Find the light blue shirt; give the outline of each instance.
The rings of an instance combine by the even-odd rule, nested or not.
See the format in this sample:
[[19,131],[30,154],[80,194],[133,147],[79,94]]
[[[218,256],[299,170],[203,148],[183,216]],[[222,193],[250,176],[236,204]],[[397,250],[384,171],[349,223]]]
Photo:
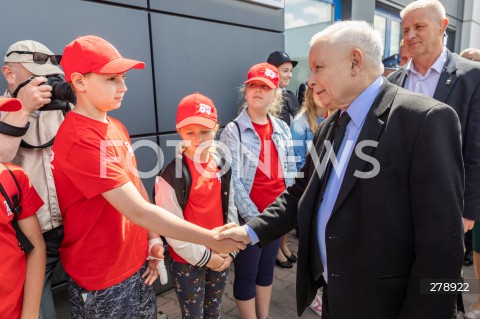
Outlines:
[[443,68],[446,62],[447,56],[447,51],[445,47],[442,53],[434,63],[428,70],[424,75],[423,75],[415,69],[413,59],[410,60],[406,68],[406,72],[407,76],[405,82],[405,88],[410,91],[418,93],[422,93],[430,97],[433,97]]
[[[340,189],[348,162],[364,123],[366,116],[379,92],[383,84],[383,77],[379,76],[364,92],[353,101],[346,111],[349,115],[351,119],[346,128],[346,132],[338,153],[337,160],[339,161],[338,165],[334,166],[327,183],[324,195],[324,199],[319,208],[318,223],[317,227],[319,252],[324,269],[323,275],[326,282],[328,282],[328,275],[325,236],[325,231],[326,225],[330,217]],[[259,242],[259,238],[250,226],[244,225],[252,241],[251,245]],[[346,153],[343,154],[344,149]]]
[[345,171],[355,145],[364,123],[366,116],[379,92],[383,83],[383,77],[380,76],[359,96],[353,101],[346,111],[349,115],[351,119],[346,128],[345,136],[343,140],[337,155],[338,165],[334,165],[325,189],[323,196],[324,199],[320,205],[318,215],[318,222],[317,227],[319,252],[324,269],[323,276],[328,284],[328,275],[326,243],[325,233],[327,224],[330,217],[345,175]]

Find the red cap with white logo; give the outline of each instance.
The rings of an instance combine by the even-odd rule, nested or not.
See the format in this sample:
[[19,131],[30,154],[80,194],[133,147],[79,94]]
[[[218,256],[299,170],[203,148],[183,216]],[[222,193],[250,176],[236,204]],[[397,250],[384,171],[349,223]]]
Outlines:
[[0,111],[8,112],[12,112],[19,111],[22,107],[21,101],[15,98],[0,98]]
[[177,116],[176,121],[176,128],[179,129],[187,125],[196,124],[212,129],[217,123],[217,112],[212,100],[205,96],[197,92],[183,98],[180,102],[178,106]]
[[247,76],[247,80],[243,84],[247,84],[254,81],[259,81],[265,84],[269,87],[273,89],[279,87],[279,81],[278,68],[268,63],[261,63],[253,66],[250,69]]
[[64,48],[62,59],[60,63],[64,70],[66,82],[71,82],[71,74],[77,72],[81,74],[86,74],[90,72],[102,74],[121,74],[133,68],[138,69],[142,69],[146,66],[144,62],[123,58],[114,46],[102,38],[91,35],[78,37]]

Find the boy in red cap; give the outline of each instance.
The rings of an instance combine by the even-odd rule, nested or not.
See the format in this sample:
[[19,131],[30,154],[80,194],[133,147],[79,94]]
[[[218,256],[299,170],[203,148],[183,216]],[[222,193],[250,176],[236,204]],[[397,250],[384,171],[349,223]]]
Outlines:
[[204,229],[176,217],[159,207],[149,203],[147,194],[138,175],[135,158],[127,130],[119,121],[107,116],[108,111],[119,108],[127,88],[124,81],[125,73],[132,68],[144,68],[143,62],[123,58],[113,46],[103,39],[95,36],[86,36],[78,38],[65,47],[61,64],[65,73],[65,77],[76,93],[77,103],[73,111],[68,113],[58,132],[53,148],[52,167],[64,224],[65,234],[60,251],[62,264],[69,277],[67,281],[72,318],[155,318],[156,311],[154,291],[151,285],[157,277],[156,260],[146,261],[148,255],[163,259],[163,247],[159,244],[149,246],[147,240],[147,230],[149,239],[155,239],[161,234],[173,238],[206,244],[220,252],[230,252],[244,246],[233,242],[216,242],[213,237],[214,231]]
[[[0,263],[0,313],[2,318],[38,318],[45,271],[46,255],[45,246],[36,213],[43,203],[23,169],[15,165],[0,163],[0,233],[1,237],[0,244],[0,251],[4,257]],[[0,111],[13,112],[21,109],[21,102],[15,99],[0,98]],[[34,248],[27,252],[21,251],[14,227],[16,221],[18,226]]]
[[[220,151],[213,144],[214,138],[218,129],[216,109],[211,99],[199,93],[194,93],[182,99],[178,106],[176,127],[184,142],[182,151],[165,169],[157,179],[155,185],[155,200],[157,204],[179,217],[205,228],[210,229],[232,222],[238,223],[237,210],[233,202],[233,186],[231,186],[231,171]],[[228,277],[229,267],[236,254],[221,255],[204,246],[171,239],[167,237],[170,254],[173,260],[170,268],[183,318],[220,318],[222,298]],[[181,171],[181,175],[175,173]]]

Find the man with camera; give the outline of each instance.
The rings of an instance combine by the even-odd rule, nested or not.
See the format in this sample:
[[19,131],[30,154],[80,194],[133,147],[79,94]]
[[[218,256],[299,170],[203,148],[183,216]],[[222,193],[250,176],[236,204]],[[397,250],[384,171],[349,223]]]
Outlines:
[[44,319],[56,318],[51,288],[53,272],[59,260],[59,254],[58,250],[63,236],[63,227],[50,164],[51,145],[64,116],[60,110],[43,111],[47,105],[47,109],[56,96],[52,96],[52,86],[43,84],[51,84],[51,78],[62,80],[56,76],[64,74],[59,66],[61,56],[54,55],[47,47],[38,42],[30,40],[15,42],[9,48],[4,57],[4,65],[1,70],[7,82],[6,97],[17,97],[23,104],[21,111],[6,113],[0,112],[0,143],[3,147],[0,153],[0,160],[12,162],[20,166],[26,171],[39,195],[45,203],[37,212],[46,246],[47,255],[45,281],[41,303],[41,312]]

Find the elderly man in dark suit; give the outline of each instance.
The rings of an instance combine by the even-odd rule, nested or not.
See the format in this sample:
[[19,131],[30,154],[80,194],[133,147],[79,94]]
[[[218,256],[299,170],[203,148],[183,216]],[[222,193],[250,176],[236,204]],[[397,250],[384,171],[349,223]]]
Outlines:
[[411,3],[401,11],[404,41],[413,59],[406,65],[388,77],[389,81],[412,91],[424,94],[449,105],[455,110],[460,120],[463,146],[463,157],[465,169],[465,199],[463,215],[464,221],[464,231],[472,230],[475,220],[480,220],[480,79],[480,64],[463,58],[449,51],[444,45],[444,33],[448,25],[444,7],[438,0],[419,0]]
[[381,58],[383,49],[381,37],[367,23],[360,21],[346,21],[333,24],[312,38],[309,59],[311,71],[309,83],[324,105],[337,110],[322,123],[315,135],[312,148],[295,184],[288,188],[259,216],[242,227],[233,228],[218,235],[218,239],[233,238],[240,241],[265,244],[285,234],[298,225],[299,240],[297,280],[297,311],[300,316],[313,299],[318,288],[324,286],[323,318],[344,319],[453,318],[455,305],[455,294],[447,294],[443,288],[435,288],[436,282],[457,283],[460,277],[463,254],[462,219],[464,182],[459,121],[457,115],[449,106],[422,95],[412,93],[388,82],[382,77],[383,69]]

